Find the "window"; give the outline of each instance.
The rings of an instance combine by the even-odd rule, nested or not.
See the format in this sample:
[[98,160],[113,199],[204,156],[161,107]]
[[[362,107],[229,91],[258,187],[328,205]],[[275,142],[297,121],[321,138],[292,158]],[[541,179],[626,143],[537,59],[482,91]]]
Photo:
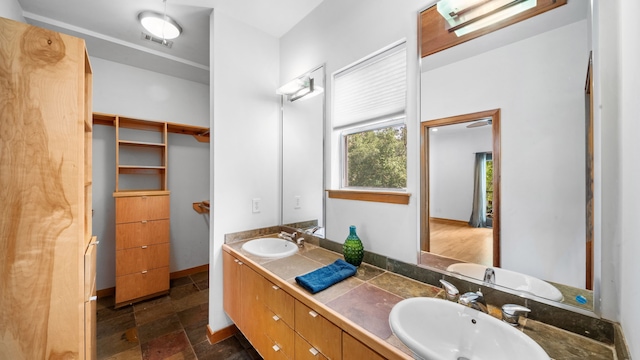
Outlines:
[[355,188],[385,190],[398,190],[406,188],[407,174],[406,128],[405,121],[406,93],[406,45],[402,42],[365,59],[333,75],[333,130],[340,136],[341,180],[341,188]]
[[343,133],[343,146],[345,157],[343,187],[350,187],[392,189],[406,188],[407,153],[406,148],[406,128],[403,118],[398,121],[386,122],[381,125],[367,129],[357,128]]

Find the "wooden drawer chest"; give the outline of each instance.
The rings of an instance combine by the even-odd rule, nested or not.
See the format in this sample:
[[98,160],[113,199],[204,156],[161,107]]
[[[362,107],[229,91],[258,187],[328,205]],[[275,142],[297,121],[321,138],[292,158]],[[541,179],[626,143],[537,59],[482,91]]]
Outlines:
[[157,295],[165,293],[169,290],[169,270],[170,248],[169,236],[170,208],[170,197],[165,191],[158,195],[115,196],[116,212],[116,306],[125,305]]

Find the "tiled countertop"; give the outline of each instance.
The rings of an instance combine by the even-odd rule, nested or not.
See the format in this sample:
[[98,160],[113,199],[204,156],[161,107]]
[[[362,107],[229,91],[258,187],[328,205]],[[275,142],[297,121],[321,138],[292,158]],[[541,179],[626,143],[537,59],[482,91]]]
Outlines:
[[[357,274],[314,295],[307,293],[319,303],[351,321],[374,336],[401,350],[411,359],[411,352],[391,331],[388,320],[390,311],[394,305],[404,299],[412,297],[442,297],[442,289],[413,280],[364,263],[358,269]],[[615,360],[613,347],[588,338],[529,319],[525,319],[520,329],[540,345],[551,358],[558,360],[576,360],[580,359]],[[254,262],[292,286],[304,291],[295,281],[295,277],[332,263],[342,255],[307,243],[297,254],[276,260],[256,257],[241,251],[243,241],[225,244],[238,253]],[[490,307],[491,315],[500,318],[499,308]]]

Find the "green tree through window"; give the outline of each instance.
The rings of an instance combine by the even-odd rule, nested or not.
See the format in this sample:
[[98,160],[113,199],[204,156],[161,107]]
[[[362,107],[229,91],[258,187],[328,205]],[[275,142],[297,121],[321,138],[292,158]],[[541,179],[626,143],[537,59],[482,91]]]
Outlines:
[[486,162],[486,210],[488,215],[493,215],[493,209],[492,205],[493,199],[493,163],[491,154],[488,154]]
[[406,188],[407,153],[406,148],[406,128],[404,124],[350,134],[345,136],[347,157],[346,162],[346,182],[345,186],[350,187],[383,188],[394,189]]

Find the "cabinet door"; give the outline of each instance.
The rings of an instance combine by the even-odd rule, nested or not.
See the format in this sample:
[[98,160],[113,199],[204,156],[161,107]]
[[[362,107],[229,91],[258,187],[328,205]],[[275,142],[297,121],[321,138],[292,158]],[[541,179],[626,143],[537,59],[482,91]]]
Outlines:
[[143,271],[169,266],[169,243],[164,243],[164,244],[145,246],[121,250],[117,250],[116,261],[116,276],[120,276]]
[[147,220],[168,219],[170,215],[169,195],[159,195],[157,196],[143,196],[121,197],[116,198],[116,208],[115,212],[116,216],[116,223],[123,223]]
[[295,354],[294,359],[299,360],[326,360],[327,358],[298,334],[296,332],[295,337]]
[[297,332],[315,348],[325,355],[328,359],[341,359],[341,352],[342,344],[341,329],[308,307],[295,299],[295,331]]
[[242,286],[241,279],[241,274],[240,261],[228,253],[223,251],[223,308],[232,321],[241,329],[241,290]]
[[294,298],[286,292],[266,279],[263,283],[264,299],[265,305],[291,327],[294,327]]
[[128,301],[169,290],[169,267],[163,267],[161,268],[153,269],[146,271],[120,276],[116,276],[116,305]]
[[342,350],[343,360],[385,360],[385,358],[362,343],[347,333],[343,333],[343,345]]
[[169,231],[170,219],[165,219],[163,220],[146,220],[128,223],[116,224],[116,250],[118,250],[149,245],[164,243],[169,243]]
[[[242,264],[240,267],[241,280],[240,299],[236,302],[241,304],[241,318],[239,327],[247,339],[252,343],[258,339],[258,334],[263,331],[264,307],[261,300],[262,296],[263,281],[265,280],[262,276],[246,265]],[[257,342],[253,347],[259,347],[262,345]]]

